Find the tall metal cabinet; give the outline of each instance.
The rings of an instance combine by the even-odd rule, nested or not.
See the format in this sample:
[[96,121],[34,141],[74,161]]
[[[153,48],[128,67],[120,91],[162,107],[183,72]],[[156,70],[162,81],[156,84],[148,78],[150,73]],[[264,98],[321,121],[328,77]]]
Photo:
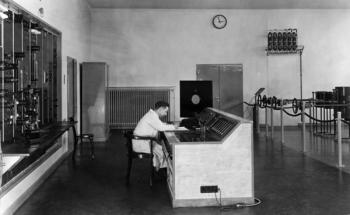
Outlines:
[[83,62],[81,66],[81,75],[80,73],[81,81],[80,85],[81,87],[81,120],[80,118],[81,126],[81,134],[91,133],[94,134],[94,139],[97,141],[104,141],[108,139],[109,133],[109,111],[108,88],[108,65],[103,62]]
[[211,80],[213,83],[213,107],[217,109],[243,117],[243,64],[197,64],[196,70],[197,80]]

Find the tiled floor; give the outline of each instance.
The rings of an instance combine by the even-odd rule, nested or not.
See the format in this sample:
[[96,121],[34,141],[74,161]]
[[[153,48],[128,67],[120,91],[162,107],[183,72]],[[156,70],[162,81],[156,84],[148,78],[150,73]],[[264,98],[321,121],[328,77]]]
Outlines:
[[[124,186],[124,182],[126,166],[126,151],[120,131],[113,131],[109,142],[97,144],[95,161],[88,158],[88,148],[86,148],[85,154],[78,159],[75,168],[72,164],[71,159],[67,159],[44,183],[16,213],[16,215],[31,214],[39,215],[72,214],[163,214],[199,214],[204,215],[209,214],[268,215],[278,214],[313,215],[350,214],[350,175],[331,166],[327,165],[301,153],[296,146],[300,145],[300,131],[292,130],[286,132],[286,147],[281,145],[277,138],[273,141],[266,139],[262,133],[254,140],[255,195],[263,201],[259,206],[222,211],[217,207],[195,208],[178,208],[174,210],[171,206],[165,181],[158,178],[153,188],[149,188],[147,179],[148,169],[145,163],[137,163],[131,177],[131,186],[128,188]],[[312,144],[308,147],[313,147],[317,153],[321,154],[328,150],[332,151],[334,147],[321,142],[317,147]]]

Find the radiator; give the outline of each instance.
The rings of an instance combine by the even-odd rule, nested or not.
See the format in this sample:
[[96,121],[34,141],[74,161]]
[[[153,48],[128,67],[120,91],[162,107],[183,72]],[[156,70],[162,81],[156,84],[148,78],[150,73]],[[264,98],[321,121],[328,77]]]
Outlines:
[[174,106],[174,88],[172,87],[168,88],[164,87],[150,88],[152,87],[110,87],[109,90],[109,123],[111,128],[123,129],[127,129],[134,128],[143,115],[148,112],[150,108],[153,108],[155,103],[160,100],[168,102],[170,106],[169,114],[162,120],[165,121],[173,121],[175,115]]

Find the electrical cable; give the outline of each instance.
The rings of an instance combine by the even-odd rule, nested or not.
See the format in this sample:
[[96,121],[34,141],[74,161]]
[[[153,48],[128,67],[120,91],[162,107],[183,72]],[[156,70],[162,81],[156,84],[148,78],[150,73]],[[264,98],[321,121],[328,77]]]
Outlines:
[[[250,117],[251,119],[253,112],[252,114],[252,109],[250,108],[246,108],[244,112],[243,116],[247,116],[245,117],[249,119]],[[249,102],[253,102],[251,101],[254,99],[254,102],[256,103],[253,104],[248,102],[243,102],[249,106],[253,106],[253,107],[257,106],[256,100],[257,96],[254,97],[256,98],[250,99],[252,100]]]
[[218,207],[219,205],[221,211],[226,211],[234,209],[242,208],[247,207],[251,207],[256,206],[262,203],[262,201],[258,198],[254,197],[254,203],[237,203],[232,205],[222,206],[221,196],[221,192],[220,188],[218,188],[219,194],[219,201],[217,198],[216,193],[214,193],[215,195],[216,202],[218,203]]
[[232,108],[234,108],[246,102],[241,102],[239,103],[238,103],[232,106]]
[[255,106],[255,104],[251,104],[246,102],[242,102],[245,104],[249,106]]
[[346,124],[350,125],[350,122],[343,119],[341,121],[345,123]]
[[214,192],[216,201],[221,209],[222,206],[221,201],[221,191],[219,187],[218,190],[220,195],[219,202],[216,195],[216,192],[215,194]]
[[[281,110],[281,108],[279,107],[277,107],[277,98],[273,96],[270,102],[271,104],[272,102],[271,106],[267,106],[268,100],[264,94],[263,100],[262,98],[261,100],[261,95],[259,95],[255,97],[255,104],[252,104],[244,101],[243,103],[249,106],[258,106],[263,109],[266,108],[268,108],[276,110]],[[306,116],[313,120],[317,122],[327,123],[336,121],[336,119],[330,120],[320,120],[313,117],[306,113],[304,113]],[[298,109],[297,99],[295,97],[292,101],[292,108],[294,113],[297,113]],[[284,109],[283,110],[286,114],[290,116],[295,117],[302,115],[302,113],[295,114],[291,114]],[[345,120],[341,120],[345,123],[349,125],[350,125],[350,122],[349,122]]]
[[264,108],[268,108],[276,110],[280,110],[282,109],[277,107],[271,106],[267,106]]
[[[276,106],[278,106],[278,100],[274,95],[273,97],[268,99],[265,94],[262,98],[260,94],[257,96],[255,96],[255,104],[247,103],[249,102],[245,102],[243,103],[249,106],[258,106],[263,109],[266,108],[268,108],[276,110],[281,110],[281,108]],[[292,109],[295,114],[292,114],[288,112],[284,109],[282,110],[288,115],[294,117],[300,116],[303,114],[301,113],[296,114],[300,108],[298,105],[298,100],[295,98],[291,100],[292,102]],[[336,121],[336,119],[330,120],[320,120],[315,118],[304,112],[305,115],[311,119],[317,122],[325,123],[334,122]],[[350,125],[350,122],[345,120],[343,120],[341,121],[347,124]],[[271,102],[271,106],[266,105]]]
[[256,206],[262,203],[262,201],[258,198],[254,197],[254,203],[248,204],[250,203],[238,203],[233,205],[227,206],[221,206],[220,210],[225,211],[235,209],[247,207],[251,207]]
[[335,122],[336,120],[337,119],[329,120],[320,120],[313,117],[306,113],[304,113],[306,116],[315,121],[320,122],[325,122],[323,123],[331,122]]
[[302,115],[300,114],[302,113],[296,114],[292,114],[283,109],[283,113],[284,112],[288,115],[294,117]]

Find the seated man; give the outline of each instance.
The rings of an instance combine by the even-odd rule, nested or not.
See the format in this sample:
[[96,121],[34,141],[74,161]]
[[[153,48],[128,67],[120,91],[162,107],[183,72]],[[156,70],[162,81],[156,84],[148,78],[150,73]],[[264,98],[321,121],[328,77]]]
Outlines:
[[[159,101],[155,103],[155,107],[153,110],[151,109],[144,115],[138,123],[134,131],[134,135],[139,136],[146,136],[153,137],[157,138],[159,130],[160,131],[172,130],[176,129],[177,125],[167,124],[161,121],[160,117],[166,116],[169,109],[169,104],[164,101]],[[154,155],[153,160],[153,164],[157,171],[161,168],[167,168],[166,163],[162,149],[162,146],[155,142],[153,142],[153,153]],[[149,140],[141,140],[133,139],[132,142],[134,152],[139,152],[150,153]]]

